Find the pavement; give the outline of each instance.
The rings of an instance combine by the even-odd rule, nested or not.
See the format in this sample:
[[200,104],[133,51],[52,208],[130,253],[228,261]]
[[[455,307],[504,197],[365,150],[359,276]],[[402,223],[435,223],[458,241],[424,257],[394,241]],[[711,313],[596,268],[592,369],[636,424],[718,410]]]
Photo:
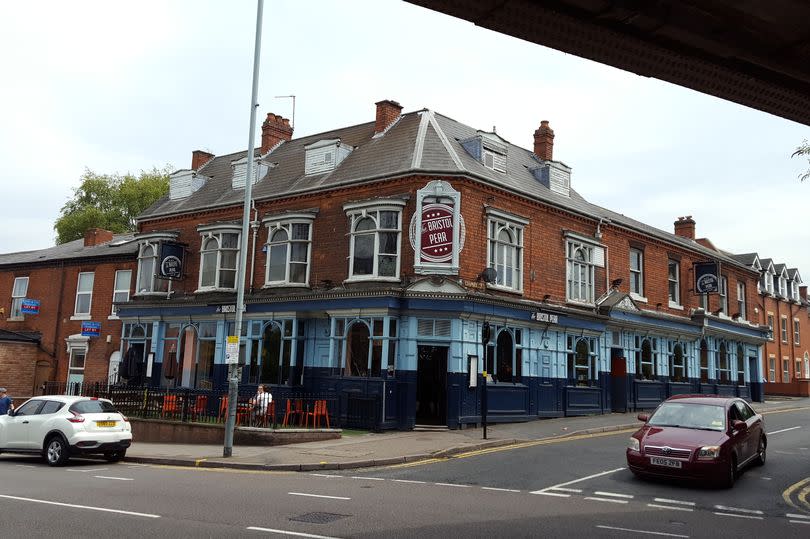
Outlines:
[[[378,433],[345,432],[341,439],[277,446],[234,446],[230,457],[223,457],[223,445],[202,444],[145,443],[134,442],[127,452],[126,462],[195,467],[279,471],[302,471],[350,469],[392,465],[451,456],[493,447],[507,446],[525,442],[629,429],[640,426],[635,413],[615,413],[602,415],[537,420],[523,423],[488,425],[486,441],[482,439],[482,429],[431,431],[398,431]],[[810,398],[780,398],[752,404],[757,413],[767,414],[806,408],[810,414]]]

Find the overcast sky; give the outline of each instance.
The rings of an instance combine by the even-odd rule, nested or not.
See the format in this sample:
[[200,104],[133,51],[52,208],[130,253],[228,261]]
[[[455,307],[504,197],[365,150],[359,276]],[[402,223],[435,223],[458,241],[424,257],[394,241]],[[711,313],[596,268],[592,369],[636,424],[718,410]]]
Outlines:
[[[810,128],[771,115],[475,27],[469,23],[396,0],[292,1],[266,0],[259,91],[260,121],[268,111],[292,117],[292,101],[273,96],[296,94],[295,137],[373,120],[376,100],[397,99],[407,111],[428,108],[479,129],[492,129],[513,143],[530,149],[540,120],[549,120],[556,134],[554,156],[573,168],[572,186],[592,202],[671,232],[676,216],[693,215],[699,237],[709,237],[718,247],[737,253],[754,252],[800,268],[806,282],[810,281],[810,183],[796,179],[808,162],[789,157],[800,141],[810,137]],[[204,149],[219,155],[247,149],[256,1],[147,1],[129,2],[44,0],[0,3],[0,162],[4,215],[0,229],[0,252],[40,249],[54,244],[53,223],[86,167],[98,173],[133,173],[156,166],[190,167],[192,150]]]

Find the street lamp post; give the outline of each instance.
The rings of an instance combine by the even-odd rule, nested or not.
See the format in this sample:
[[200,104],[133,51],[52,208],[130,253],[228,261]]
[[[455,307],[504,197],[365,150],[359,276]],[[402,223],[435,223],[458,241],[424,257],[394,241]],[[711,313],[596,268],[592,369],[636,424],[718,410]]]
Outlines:
[[225,428],[225,436],[223,452],[224,457],[232,456],[234,432],[237,406],[239,375],[241,371],[239,364],[239,341],[244,310],[245,270],[247,262],[248,232],[250,217],[251,200],[255,171],[255,135],[259,68],[263,6],[263,0],[258,0],[255,39],[254,57],[250,111],[250,121],[249,140],[247,158],[247,174],[245,184],[245,193],[240,241],[240,258],[237,271],[237,295],[234,331],[236,338],[236,353],[228,354],[228,407]]

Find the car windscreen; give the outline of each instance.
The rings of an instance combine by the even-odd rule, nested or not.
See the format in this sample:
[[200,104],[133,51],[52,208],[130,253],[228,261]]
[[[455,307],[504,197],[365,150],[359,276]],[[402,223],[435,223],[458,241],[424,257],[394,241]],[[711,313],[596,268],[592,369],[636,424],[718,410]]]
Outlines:
[[100,400],[85,400],[83,401],[78,401],[71,406],[70,410],[79,414],[102,413],[116,413],[117,411],[113,405],[109,402]]
[[663,427],[667,426],[708,430],[723,431],[725,427],[725,411],[723,406],[719,406],[704,404],[672,403],[663,403],[647,423],[652,426]]

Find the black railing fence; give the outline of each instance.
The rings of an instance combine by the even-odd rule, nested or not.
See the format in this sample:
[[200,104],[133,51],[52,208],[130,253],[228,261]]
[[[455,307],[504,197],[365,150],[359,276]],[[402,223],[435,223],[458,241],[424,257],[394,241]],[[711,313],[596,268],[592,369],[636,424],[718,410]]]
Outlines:
[[[379,428],[381,419],[379,398],[346,391],[342,395],[307,393],[296,387],[271,388],[272,402],[264,409],[259,409],[251,403],[257,391],[250,386],[239,389],[237,400],[237,425],[271,428],[352,428],[375,430]],[[122,414],[136,418],[219,424],[225,423],[228,406],[228,387],[217,389],[167,388],[148,386],[134,386],[93,382],[84,382],[80,384],[66,384],[62,382],[46,382],[42,389],[44,395],[67,394],[110,399]]]

